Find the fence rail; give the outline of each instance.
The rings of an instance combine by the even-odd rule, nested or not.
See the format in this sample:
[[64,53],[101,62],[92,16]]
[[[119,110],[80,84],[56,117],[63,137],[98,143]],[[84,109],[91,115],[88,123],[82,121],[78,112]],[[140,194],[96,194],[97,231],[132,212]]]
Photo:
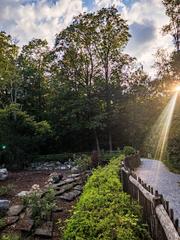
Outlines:
[[132,199],[136,200],[142,207],[143,216],[144,222],[148,224],[151,235],[154,240],[180,240],[180,234],[179,223],[178,219],[174,219],[174,213],[173,209],[169,209],[169,202],[165,200],[162,194],[159,194],[157,190],[156,191],[149,185],[145,183],[134,173],[133,168],[140,166],[140,158],[138,154],[134,155],[135,156],[126,157],[122,165],[120,175],[123,187],[123,190],[131,195]]

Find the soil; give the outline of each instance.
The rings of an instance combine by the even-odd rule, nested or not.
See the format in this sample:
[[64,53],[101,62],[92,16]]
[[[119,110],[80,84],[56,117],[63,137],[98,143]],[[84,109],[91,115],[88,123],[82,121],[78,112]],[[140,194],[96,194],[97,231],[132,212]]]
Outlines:
[[[21,202],[20,198],[16,196],[19,192],[23,191],[27,191],[30,190],[31,186],[35,184],[39,184],[41,188],[42,187],[44,186],[46,181],[47,181],[48,177],[52,171],[46,171],[42,170],[44,171],[27,171],[13,172],[9,172],[9,176],[7,180],[0,182],[1,186],[11,186],[10,190],[6,196],[3,196],[4,199],[7,199],[11,201],[11,205],[20,204]],[[69,202],[61,201],[63,200],[58,199],[57,203],[57,207],[62,209],[63,210],[59,212],[55,212],[52,214],[53,226],[53,235],[52,240],[60,240],[62,239],[63,231],[65,224],[65,220],[70,217],[71,213],[71,211],[70,211],[75,204],[77,202],[78,198],[76,200]],[[3,232],[4,233],[13,233],[15,232],[14,227],[14,225],[10,225],[12,226],[6,228]],[[60,171],[59,169],[58,173],[62,173],[64,177],[70,173],[67,171]],[[56,223],[59,222],[59,224]]]

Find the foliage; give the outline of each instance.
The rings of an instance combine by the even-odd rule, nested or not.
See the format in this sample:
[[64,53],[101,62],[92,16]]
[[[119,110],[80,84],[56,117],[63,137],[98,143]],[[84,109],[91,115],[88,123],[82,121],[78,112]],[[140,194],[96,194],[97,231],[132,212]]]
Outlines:
[[[34,186],[34,187],[29,195],[25,196],[23,200],[24,200],[24,204],[26,207],[30,207],[30,208],[32,211],[32,217],[35,222],[35,226],[36,225],[40,224],[42,220],[49,218],[52,210],[55,206],[54,200],[55,196],[54,190],[51,188],[47,189],[47,190],[44,194],[42,192],[39,187],[40,186]],[[43,195],[42,197],[42,193]]]
[[0,230],[6,226],[5,221],[5,219],[0,217]]
[[3,234],[1,238],[0,239],[1,240],[21,240],[21,237],[20,236],[13,233],[14,234]]
[[6,158],[9,164],[13,164],[18,163],[20,168],[25,163],[25,158],[27,158],[27,155],[33,152],[35,153],[42,145],[43,147],[43,142],[47,140],[51,136],[52,132],[50,125],[45,121],[37,122],[30,116],[27,113],[20,110],[19,105],[11,105],[4,109],[0,109],[0,123],[1,127],[0,132],[0,142],[6,143],[7,147],[6,152]]
[[91,161],[91,157],[85,154],[83,154],[81,155],[76,157],[74,161],[74,162],[80,169],[80,170],[84,171],[90,169],[92,165]]
[[[169,55],[166,50],[158,50],[155,63],[155,67],[157,71],[157,77],[152,81],[144,71],[142,65],[134,58],[123,51],[130,37],[127,21],[122,16],[115,7],[103,8],[95,12],[84,13],[74,17],[72,23],[56,35],[54,46],[50,49],[46,40],[40,39],[33,39],[20,49],[11,36],[4,32],[0,32],[0,126],[0,144],[8,147],[4,150],[0,149],[0,161],[11,166],[26,167],[31,160],[33,156],[67,152],[90,152],[96,149],[99,153],[101,149],[110,150],[129,145],[142,150],[145,138],[160,113],[166,104],[174,86],[180,83],[180,74],[179,65],[180,57],[178,24],[179,26],[178,0],[162,0],[166,13],[169,17],[169,24],[164,27],[163,32],[173,35],[176,50]],[[179,155],[178,138],[174,129],[169,146],[170,162],[176,163]],[[60,156],[40,156],[39,159],[59,159]],[[177,128],[179,124],[174,124]]]
[[123,152],[125,156],[132,155],[136,153],[136,151],[133,147],[129,146],[125,146],[123,149]]
[[135,202],[130,201],[130,197],[122,191],[122,186],[119,180],[118,171],[119,173],[120,163],[123,158],[122,156],[117,158],[113,158],[109,164],[109,165],[103,168],[99,168],[93,172],[93,174],[88,180],[84,188],[84,190],[79,201],[74,208],[72,217],[67,220],[67,225],[64,234],[64,240],[83,239],[91,240],[100,239],[109,240],[113,239],[124,240],[128,240],[149,239],[148,235],[141,221],[140,213],[140,209]]
[[162,0],[163,3],[166,9],[166,13],[167,15],[170,19],[169,24],[165,25],[163,28],[163,32],[166,33],[171,33],[171,34],[174,38],[174,42],[176,46],[178,52],[180,49],[180,38],[179,27],[180,23],[179,14],[179,0]]
[[5,195],[9,194],[9,192],[13,189],[13,185],[11,184],[6,185],[8,186],[0,186],[0,197]]

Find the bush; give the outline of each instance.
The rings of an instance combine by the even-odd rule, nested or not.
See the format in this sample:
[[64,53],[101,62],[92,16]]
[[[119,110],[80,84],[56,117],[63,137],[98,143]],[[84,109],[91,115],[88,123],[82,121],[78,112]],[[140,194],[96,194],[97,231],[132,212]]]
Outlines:
[[141,219],[140,208],[135,202],[130,201],[130,197],[126,193],[122,192],[122,186],[120,182],[118,174],[122,157],[118,157],[111,160],[110,164],[103,168],[99,168],[94,171],[92,176],[89,179],[84,188],[84,191],[79,201],[76,205],[74,209],[73,214],[71,218],[67,220],[67,225],[64,234],[64,240],[99,240],[97,239],[106,240],[131,240],[150,239],[146,231],[145,226],[141,223]]
[[0,218],[0,230],[6,226],[5,219],[4,218]]
[[10,193],[10,192],[13,188],[13,185],[11,184],[6,185],[8,186],[1,186],[0,189],[0,197],[3,196],[4,196]]
[[91,157],[85,154],[80,155],[82,156],[77,156],[74,161],[76,166],[77,164],[78,166],[82,172],[83,171],[90,169],[92,164],[91,159]]
[[2,235],[2,238],[1,236],[0,240],[21,240],[21,237],[19,235],[13,234],[4,234],[6,235]]
[[123,149],[123,152],[125,156],[132,155],[136,153],[136,151],[133,147],[129,146],[125,146]]
[[24,200],[24,205],[32,210],[32,218],[35,222],[35,224],[36,226],[40,224],[42,220],[45,220],[49,218],[52,210],[55,206],[54,200],[55,196],[54,190],[50,188],[47,191],[44,195],[42,198],[42,196],[43,192],[40,190],[38,185],[34,185],[34,187],[31,192],[30,195],[25,196],[23,200]]

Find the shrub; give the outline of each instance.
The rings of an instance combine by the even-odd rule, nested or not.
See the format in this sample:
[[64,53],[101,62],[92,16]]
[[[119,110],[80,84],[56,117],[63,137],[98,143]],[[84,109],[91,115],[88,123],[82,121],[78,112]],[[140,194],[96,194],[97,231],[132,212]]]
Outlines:
[[136,153],[136,151],[133,147],[129,146],[125,146],[123,149],[123,152],[125,156],[132,155]]
[[5,219],[4,218],[0,218],[0,229],[4,228],[6,226]]
[[3,234],[0,240],[21,240],[21,237],[19,235],[13,234],[5,234],[4,236]]
[[80,155],[82,156],[77,156],[74,161],[77,166],[78,164],[78,166],[82,171],[90,169],[92,164],[91,163],[91,157],[85,154]]
[[100,239],[105,240],[129,240],[150,239],[146,231],[145,226],[141,223],[141,219],[140,208],[135,202],[131,201],[129,196],[126,193],[122,192],[122,186],[120,182],[118,174],[122,157],[113,158],[109,164],[105,167],[96,169],[93,174],[89,179],[84,188],[84,191],[79,201],[75,207],[71,218],[67,220],[67,225],[64,234],[64,240],[96,240]]
[[24,200],[24,205],[27,207],[31,208],[32,212],[32,217],[35,222],[35,225],[37,225],[42,222],[41,221],[50,217],[52,209],[55,207],[54,198],[55,198],[55,194],[53,189],[49,188],[42,198],[42,193],[37,184],[33,189],[30,195],[25,196],[23,200]]
[[8,186],[1,186],[0,189],[0,196],[3,196],[9,194],[12,189],[13,189],[13,185],[11,184],[6,185]]

